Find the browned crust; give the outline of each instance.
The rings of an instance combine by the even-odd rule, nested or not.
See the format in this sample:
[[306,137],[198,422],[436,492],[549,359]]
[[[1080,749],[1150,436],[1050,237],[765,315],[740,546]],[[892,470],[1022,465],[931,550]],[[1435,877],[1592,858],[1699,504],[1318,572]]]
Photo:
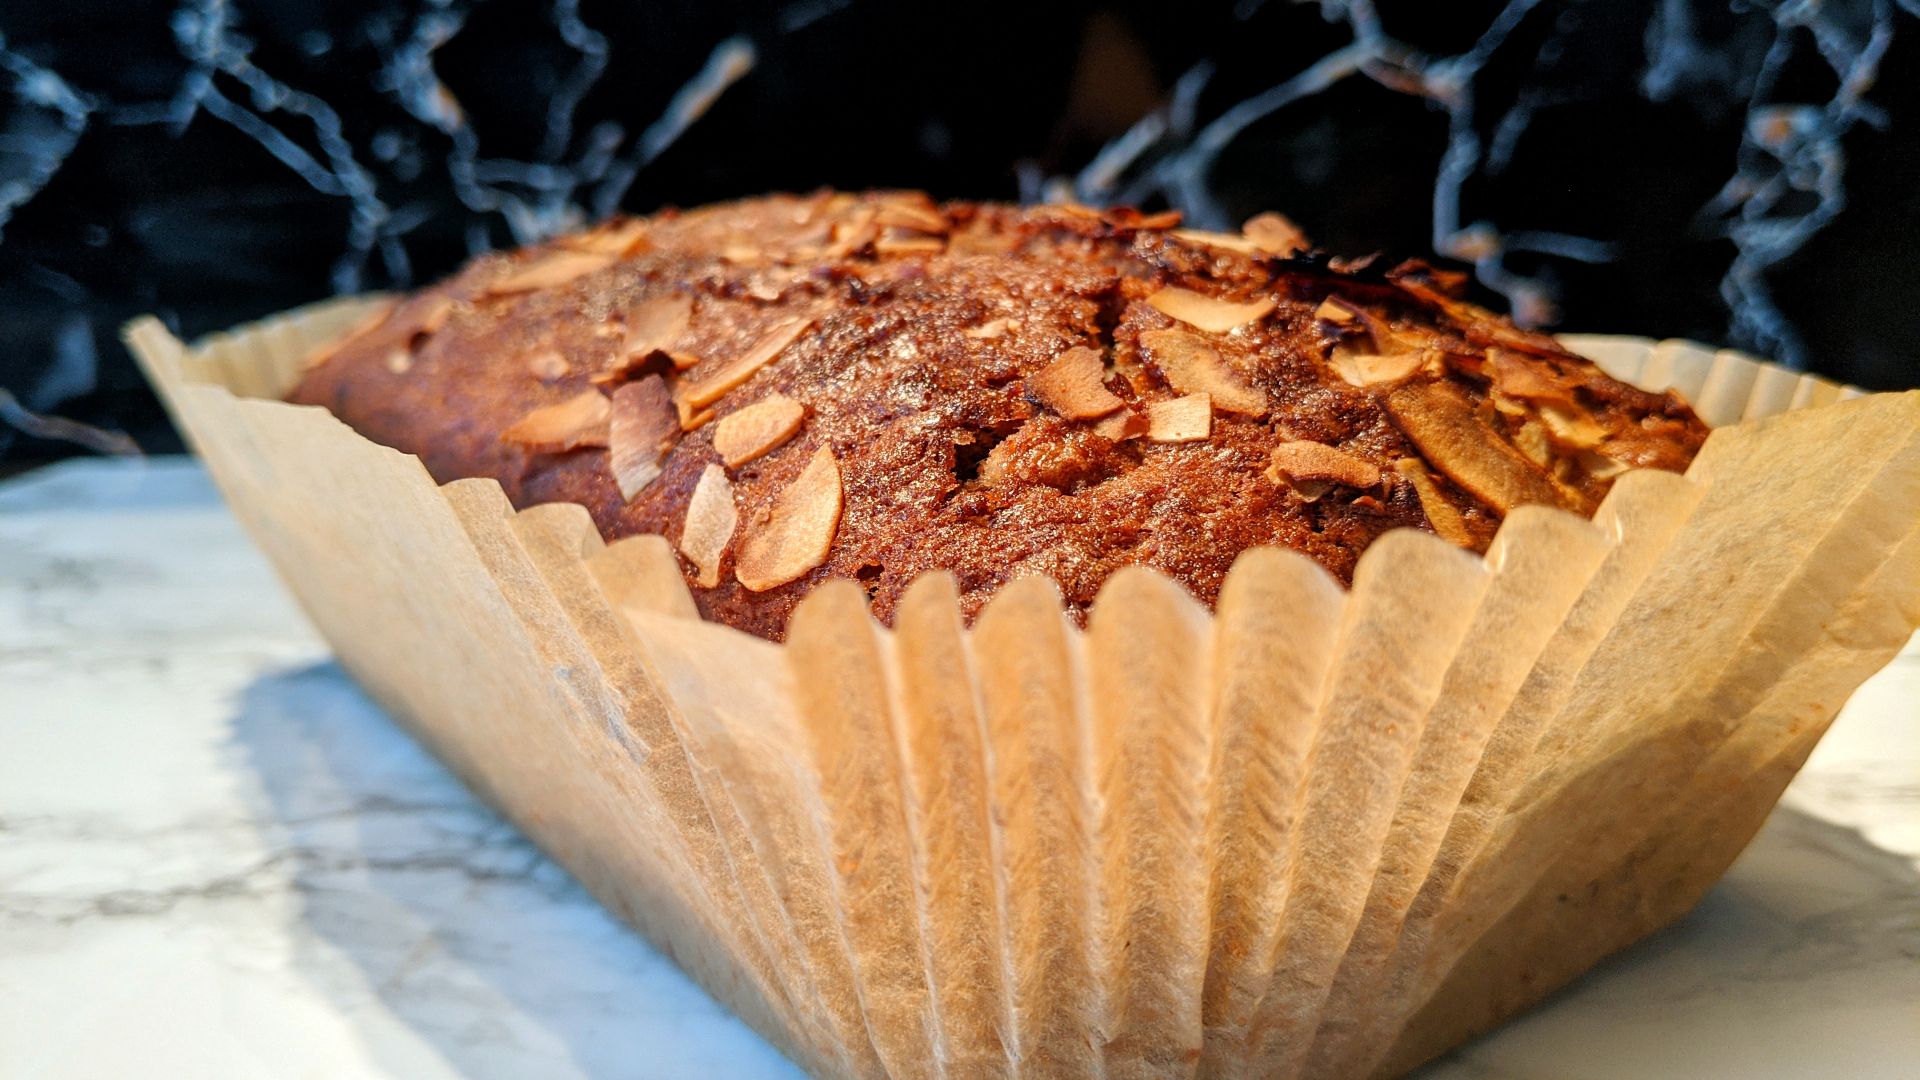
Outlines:
[[[845,502],[824,557],[792,581],[749,588],[731,570],[707,588],[690,558],[682,567],[706,616],[777,640],[796,601],[828,576],[856,578],[888,619],[910,580],[927,569],[952,571],[970,614],[1003,582],[1032,572],[1053,577],[1078,611],[1116,568],[1142,563],[1170,575],[1211,604],[1234,557],[1254,545],[1292,546],[1347,580],[1361,551],[1392,527],[1436,528],[1455,542],[1483,549],[1508,505],[1535,500],[1588,510],[1623,467],[1685,468],[1706,430],[1681,400],[1620,385],[1551,341],[1456,299],[1457,281],[1414,262],[1389,271],[1339,269],[1320,255],[1275,254],[1272,223],[1247,241],[1179,229],[1176,216],[934,202],[913,194],[775,196],[612,223],[535,249],[483,257],[317,359],[291,399],[325,406],[368,437],[420,456],[436,479],[494,476],[517,505],[569,500],[587,506],[604,535],[682,534],[693,489],[710,464],[724,468],[742,526],[725,556],[728,567],[823,447],[837,463]],[[653,477],[627,500],[616,484],[600,429],[515,436],[539,410],[653,377],[669,386],[681,422]],[[715,451],[715,423],[777,393],[805,409],[798,430],[754,457]],[[1170,443],[1146,438],[1153,408],[1195,392],[1209,395],[1213,414],[1205,437]],[[1328,446],[1355,481],[1371,466],[1379,482],[1365,486],[1273,470],[1276,446]],[[1471,424],[1470,442],[1447,441],[1445,425]]]

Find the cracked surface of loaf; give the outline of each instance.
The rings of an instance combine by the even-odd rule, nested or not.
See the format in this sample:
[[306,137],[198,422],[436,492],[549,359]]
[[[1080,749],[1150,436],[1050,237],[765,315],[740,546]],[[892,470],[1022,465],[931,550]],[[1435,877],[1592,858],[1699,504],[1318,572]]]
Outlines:
[[1347,263],[1311,253],[1285,220],[1268,214],[1234,235],[1182,230],[1173,214],[933,202],[915,193],[821,194],[765,198],[609,223],[536,247],[478,258],[449,280],[401,300],[314,358],[290,400],[324,406],[368,438],[419,456],[436,480],[493,476],[516,505],[580,502],[609,539],[652,531],[673,542],[704,616],[777,641],[798,599],[831,575],[863,582],[883,620],[918,573],[952,572],[969,616],[1006,580],[1035,573],[1055,579],[1071,609],[1083,612],[1111,572],[1134,563],[1159,569],[1211,604],[1237,554],[1258,545],[1293,547],[1347,581],[1361,552],[1386,530],[1411,526],[1483,550],[1506,511],[1533,502],[1590,514],[1616,475],[1628,468],[1684,469],[1707,432],[1684,402],[1621,385],[1554,343],[1455,298],[1459,280],[1420,264]]

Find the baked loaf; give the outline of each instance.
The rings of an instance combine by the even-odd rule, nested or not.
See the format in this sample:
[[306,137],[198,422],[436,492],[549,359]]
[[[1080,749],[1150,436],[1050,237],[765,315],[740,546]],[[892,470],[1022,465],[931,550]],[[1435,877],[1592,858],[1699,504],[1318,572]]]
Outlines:
[[1175,214],[956,203],[937,205],[918,193],[818,193],[619,220],[519,252],[481,256],[445,283],[403,299],[314,359],[290,400],[324,406],[368,438],[418,456],[437,481],[493,476],[517,506],[564,500],[584,504],[606,538],[658,532],[675,544],[699,609],[709,618],[777,641],[796,602],[830,575],[862,581],[883,621],[918,573],[952,572],[969,616],[1006,580],[1034,573],[1053,578],[1076,613],[1122,565],[1150,565],[1212,603],[1235,556],[1254,545],[1290,546],[1349,581],[1360,552],[1389,528],[1418,527],[1479,551],[1512,507],[1535,502],[1590,514],[1616,475],[1630,468],[1684,469],[1707,431],[1682,400],[1621,385],[1553,342],[1457,299],[1460,278],[1414,262],[1389,269],[1314,255],[1284,218],[1263,214],[1238,235],[1182,230]]

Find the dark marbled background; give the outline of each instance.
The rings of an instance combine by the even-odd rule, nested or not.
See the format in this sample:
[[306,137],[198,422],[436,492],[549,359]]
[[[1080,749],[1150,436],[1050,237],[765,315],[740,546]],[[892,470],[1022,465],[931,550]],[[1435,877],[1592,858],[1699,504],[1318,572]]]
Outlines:
[[[129,433],[150,452],[180,445],[116,338],[121,321],[151,310],[193,335],[337,292],[410,284],[440,275],[482,247],[521,242],[604,213],[822,185],[924,187],[941,196],[1176,205],[1201,225],[1230,226],[1259,209],[1281,208],[1336,252],[1442,253],[1472,262],[1485,299],[1538,324],[1729,343],[1877,389],[1920,385],[1920,277],[1910,269],[1920,237],[1920,0],[1505,0],[1164,3],[598,2],[303,0],[13,3],[0,6],[0,381],[27,408]],[[75,452],[0,424],[0,470]]]

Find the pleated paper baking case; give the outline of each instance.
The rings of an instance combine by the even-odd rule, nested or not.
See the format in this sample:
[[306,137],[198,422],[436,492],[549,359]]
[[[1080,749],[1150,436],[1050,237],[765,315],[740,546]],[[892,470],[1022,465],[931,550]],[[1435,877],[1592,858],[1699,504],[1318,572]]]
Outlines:
[[698,620],[665,539],[602,540],[578,505],[513,510],[491,479],[436,485],[417,459],[364,440],[323,410],[280,403],[310,351],[365,315],[367,300],[308,308],[186,349],[148,318],[128,338],[233,507],[354,676],[482,794],[736,1012],[814,1075],[837,1077],[1357,1077],[1398,1075],[1510,1015],[1689,909],[1741,851],[1849,692],[1895,654],[1920,620],[1920,393],[1863,396],[1729,353],[1617,337],[1572,340],[1620,378],[1682,392],[1718,428],[1687,475],[1625,475],[1592,521],[1533,507],[1512,514],[1484,559],[1417,532],[1391,533],[1365,554],[1350,591],[1292,552],[1256,550],[1239,559],[1213,612],[1145,569],[1115,575],[1081,632],[1045,580],[1015,581],[966,629],[949,580],[922,578],[883,630],[852,583],[823,586],[798,609],[783,646]]

